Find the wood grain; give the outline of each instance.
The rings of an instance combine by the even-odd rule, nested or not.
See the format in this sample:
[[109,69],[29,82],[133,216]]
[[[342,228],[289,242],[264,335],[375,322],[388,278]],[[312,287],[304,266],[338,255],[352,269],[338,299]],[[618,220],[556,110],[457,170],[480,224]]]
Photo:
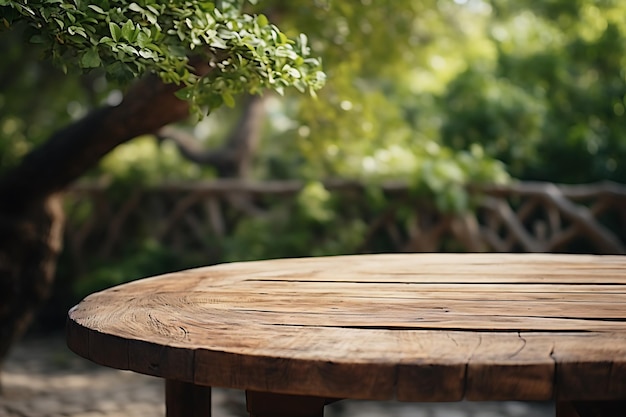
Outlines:
[[626,398],[626,257],[614,256],[515,254],[396,254],[272,260],[218,265],[136,281],[89,296],[69,312],[67,341],[75,352],[101,364],[206,386],[218,386],[304,396],[417,401],[495,400],[609,400]]

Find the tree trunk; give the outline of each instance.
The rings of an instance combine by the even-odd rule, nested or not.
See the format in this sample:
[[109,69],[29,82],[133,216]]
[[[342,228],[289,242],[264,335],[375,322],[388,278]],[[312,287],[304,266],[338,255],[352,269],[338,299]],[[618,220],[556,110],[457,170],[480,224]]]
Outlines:
[[0,358],[4,359],[13,343],[22,335],[31,321],[36,309],[48,298],[52,285],[57,257],[61,249],[64,217],[59,194],[54,194],[18,213],[0,213]]
[[12,344],[22,335],[36,310],[48,296],[51,289],[57,256],[61,247],[63,216],[58,194],[61,190],[98,163],[101,158],[117,146],[140,135],[153,133],[166,124],[183,119],[188,115],[188,104],[176,98],[174,94],[178,87],[164,84],[155,77],[146,77],[131,88],[120,105],[96,110],[81,120],[56,133],[44,144],[26,156],[18,166],[8,172],[0,180],[0,367]]

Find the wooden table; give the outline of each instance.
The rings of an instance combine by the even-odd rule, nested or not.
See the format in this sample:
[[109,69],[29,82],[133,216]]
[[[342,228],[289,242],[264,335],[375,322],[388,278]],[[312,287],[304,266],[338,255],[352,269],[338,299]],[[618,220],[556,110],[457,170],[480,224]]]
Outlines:
[[325,402],[339,398],[412,401],[503,400],[556,400],[558,416],[625,416],[626,408],[626,257],[608,256],[499,254],[397,254],[291,259],[225,264],[180,272],[132,282],[91,295],[69,311],[67,343],[74,352],[97,363],[166,378],[167,417],[210,416],[210,385],[246,390],[250,415],[260,417],[322,416]]

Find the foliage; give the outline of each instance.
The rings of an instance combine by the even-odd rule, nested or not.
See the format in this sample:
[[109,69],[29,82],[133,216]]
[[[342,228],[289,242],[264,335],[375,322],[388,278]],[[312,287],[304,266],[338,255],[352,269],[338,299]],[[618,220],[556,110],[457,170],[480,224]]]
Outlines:
[[[316,100],[292,96],[274,107],[270,120],[276,122],[261,155],[266,163],[266,176],[301,177],[310,180],[326,177],[354,178],[372,183],[392,179],[408,180],[417,192],[432,194],[443,210],[463,210],[469,208],[463,185],[472,182],[501,182],[509,179],[504,168],[480,144],[454,149],[441,143],[441,121],[445,113],[436,99],[463,69],[467,61],[491,59],[494,53],[474,25],[467,25],[468,19],[480,26],[485,19],[484,13],[452,2],[363,0],[359,2],[312,2],[295,5],[277,1],[259,5],[278,21],[286,32],[304,30],[324,60],[328,81]],[[282,164],[276,164],[280,154]]]
[[350,194],[342,195],[335,193],[331,194],[320,182],[312,181],[306,185],[294,199],[286,200],[280,205],[273,205],[269,212],[263,216],[244,218],[237,223],[235,232],[224,240],[225,261],[235,261],[287,257],[318,256],[355,253],[362,243],[367,226],[362,219],[361,207],[353,205],[359,199]]
[[[40,59],[40,51],[36,48],[24,47],[28,42],[22,27],[17,30],[5,32],[0,31],[0,49],[2,53],[2,60],[0,64],[0,172],[14,165],[31,149],[41,143],[54,131],[69,123],[75,118],[81,116],[83,105],[91,100],[82,87],[80,78],[67,77],[49,63]],[[92,80],[82,80],[86,83]]]
[[447,111],[442,137],[444,144],[465,147],[472,143],[481,143],[487,153],[505,162],[517,178],[578,183],[609,179],[626,182],[626,169],[619,163],[626,149],[626,131],[624,123],[624,109],[626,97],[626,18],[626,6],[624,2],[610,0],[599,2],[558,0],[540,3],[526,1],[518,2],[494,0],[492,17],[485,26],[485,34],[498,52],[490,65],[476,62],[455,80],[440,100]]
[[[599,2],[558,0],[543,2],[499,0],[433,1],[399,1],[366,0],[359,2],[336,1],[324,3],[326,8],[315,7],[314,2],[289,6],[279,2],[271,3],[286,33],[297,28],[307,31],[311,42],[322,55],[329,81],[320,94],[321,100],[294,99],[284,106],[289,122],[284,130],[275,132],[271,137],[280,149],[291,149],[304,163],[294,158],[290,170],[282,166],[277,172],[310,178],[322,172],[331,176],[355,175],[356,168],[381,150],[395,145],[409,152],[424,152],[433,141],[441,148],[468,151],[477,144],[485,153],[476,165],[497,158],[515,178],[561,182],[587,182],[604,179],[626,182],[626,172],[619,162],[626,146],[626,130],[623,122],[625,101],[624,50],[626,31],[626,3],[612,0]],[[398,175],[407,175],[406,167],[397,163]]]
[[[213,109],[223,104],[234,105],[234,95],[245,91],[256,93],[267,87],[282,93],[285,87],[293,86],[300,90],[313,92],[324,84],[324,75],[320,70],[320,61],[311,55],[305,34],[292,41],[262,15],[241,14],[241,1],[222,1],[218,9],[214,2],[192,0],[162,2],[145,0],[136,2],[124,1],[105,1],[97,5],[79,0],[43,0],[26,2],[2,0],[0,4],[4,25],[11,28],[20,22],[28,22],[31,42],[43,44],[49,52],[52,61],[66,71],[75,70],[85,71],[103,66],[109,78],[121,82],[128,82],[145,73],[157,73],[164,82],[186,86],[178,93],[198,109],[203,106]],[[209,64],[208,73],[203,76],[193,64]]]

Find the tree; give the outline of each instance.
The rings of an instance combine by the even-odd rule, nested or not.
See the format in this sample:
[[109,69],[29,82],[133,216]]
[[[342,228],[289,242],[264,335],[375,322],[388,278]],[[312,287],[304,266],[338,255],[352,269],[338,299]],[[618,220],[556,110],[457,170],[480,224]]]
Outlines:
[[58,193],[92,167],[105,155],[117,146],[143,134],[154,133],[167,124],[186,118],[190,111],[198,116],[224,105],[233,106],[237,95],[243,93],[257,94],[268,88],[282,93],[287,86],[312,93],[324,84],[319,60],[311,56],[306,36],[300,34],[292,41],[263,15],[241,12],[245,2],[236,0],[210,1],[104,1],[96,5],[79,0],[27,1],[0,0],[0,23],[11,32],[8,36],[20,37],[38,45],[46,58],[69,74],[87,73],[96,78],[103,70],[110,85],[124,89],[123,99],[116,105],[106,105],[91,111],[84,117],[60,129],[3,174],[0,180],[0,361],[4,358],[12,342],[23,333],[34,311],[48,295],[53,277],[55,261],[60,250],[63,219]]
[[[577,183],[609,179],[626,182],[626,168],[619,162],[626,146],[624,125],[626,82],[624,75],[626,35],[626,3],[618,0],[553,0],[544,2],[503,0],[392,1],[363,0],[293,3],[267,1],[275,9],[267,15],[278,16],[285,31],[295,26],[304,30],[323,58],[329,81],[315,103],[297,97],[301,105],[287,108],[293,127],[286,132],[289,144],[307,158],[300,171],[324,172],[339,176],[363,176],[368,166],[370,174],[384,173],[388,166],[381,161],[391,153],[422,160],[423,150],[440,149],[434,155],[453,154],[474,149],[503,162],[512,176],[522,179]],[[313,7],[313,3],[324,3],[327,9]],[[421,175],[418,168],[410,172],[415,177]],[[410,165],[397,163],[395,167]]]
[[474,61],[452,83],[440,99],[447,112],[442,133],[442,142],[450,146],[463,147],[479,144],[491,155],[505,162],[514,176],[521,179],[576,183],[604,180],[626,181],[626,168],[619,162],[626,148],[626,131],[624,124],[626,81],[624,76],[626,35],[626,3],[616,0],[590,1],[555,0],[547,2],[493,0],[489,2],[492,11],[482,30],[494,50],[491,60]]

